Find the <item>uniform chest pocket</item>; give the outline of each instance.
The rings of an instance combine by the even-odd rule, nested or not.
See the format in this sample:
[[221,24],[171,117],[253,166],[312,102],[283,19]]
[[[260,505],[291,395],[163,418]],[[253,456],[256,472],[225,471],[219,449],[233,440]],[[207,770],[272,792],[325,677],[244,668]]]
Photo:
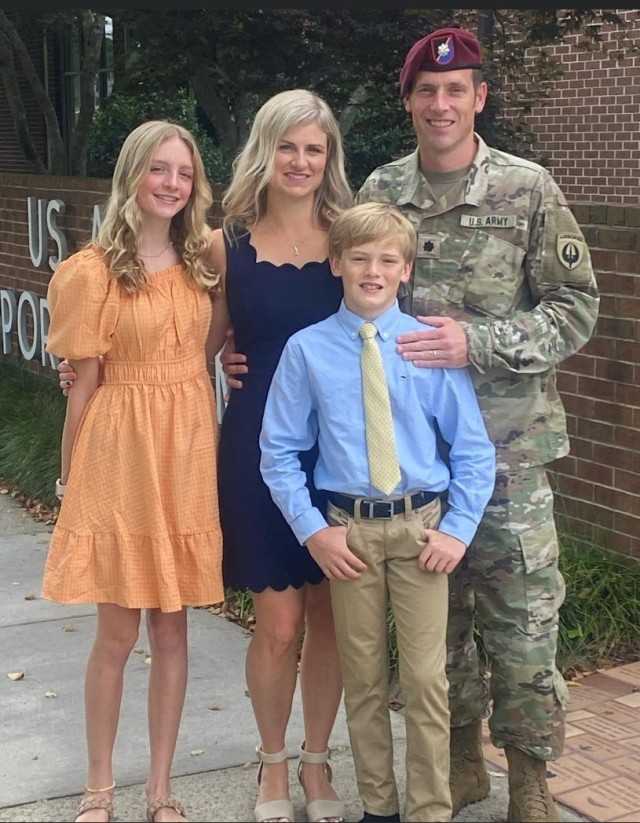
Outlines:
[[[524,276],[523,265],[525,254],[523,249],[484,231],[475,231],[460,261],[460,272],[462,276],[458,282],[456,299],[472,310],[495,317],[505,317],[510,313],[519,299]],[[449,299],[455,299],[450,292]]]

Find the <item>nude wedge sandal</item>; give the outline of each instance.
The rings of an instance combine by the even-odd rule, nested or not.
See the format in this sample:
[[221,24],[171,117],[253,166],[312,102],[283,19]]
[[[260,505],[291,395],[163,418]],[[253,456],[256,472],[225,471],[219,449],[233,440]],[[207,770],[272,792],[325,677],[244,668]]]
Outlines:
[[[307,816],[309,823],[323,823],[323,821],[332,821],[339,823],[344,822],[345,808],[342,800],[326,799],[317,799],[306,804]],[[302,778],[302,763],[317,764],[323,764],[330,783],[332,779],[332,770],[329,762],[331,751],[329,747],[323,752],[317,753],[309,752],[304,748],[305,744],[303,741],[299,749],[298,779],[304,790]]]
[[[275,800],[257,803],[254,809],[254,815],[256,823],[294,823],[294,808],[292,802],[289,797]],[[256,778],[258,785],[260,785],[262,774],[263,764],[276,764],[287,760],[287,751],[286,747],[278,753],[265,753],[260,746],[256,746],[256,753],[260,762]]]

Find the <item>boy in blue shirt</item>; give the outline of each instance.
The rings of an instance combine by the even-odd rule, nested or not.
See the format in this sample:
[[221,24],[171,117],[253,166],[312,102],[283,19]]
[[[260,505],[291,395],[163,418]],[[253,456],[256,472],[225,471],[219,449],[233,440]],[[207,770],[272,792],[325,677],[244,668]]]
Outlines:
[[[399,310],[397,290],[410,276],[417,246],[414,226],[393,206],[370,202],[349,209],[335,220],[329,232],[329,257],[334,275],[343,279],[344,298],[336,314],[293,335],[285,347],[268,394],[260,440],[262,476],[300,543],[306,546],[329,580],[345,694],[345,709],[365,821],[399,821],[399,800],[393,769],[393,745],[388,704],[389,671],[386,614],[389,597],[395,620],[400,682],[406,708],[406,821],[444,821],[452,818],[449,785],[449,717],[445,668],[448,579],[473,537],[495,483],[495,450],[489,439],[467,369],[420,369],[398,357],[395,335],[425,326]],[[373,322],[389,391],[398,473],[393,489],[377,489],[370,478],[360,360],[362,346],[360,328]],[[313,481],[329,494],[327,516],[312,505],[298,455],[317,441],[320,448]],[[444,459],[437,445],[442,437],[449,454]],[[446,511],[442,517],[441,497],[446,493]]]

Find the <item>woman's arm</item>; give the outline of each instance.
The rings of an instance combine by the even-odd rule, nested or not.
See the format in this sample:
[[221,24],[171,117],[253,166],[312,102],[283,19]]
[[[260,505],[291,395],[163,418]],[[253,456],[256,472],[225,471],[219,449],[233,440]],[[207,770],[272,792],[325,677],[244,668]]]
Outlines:
[[80,421],[84,413],[86,406],[99,384],[99,373],[100,365],[98,357],[70,361],[71,368],[78,375],[73,385],[74,390],[69,395],[67,405],[61,445],[61,469],[60,480],[62,484],[66,484],[70,468],[72,451]]

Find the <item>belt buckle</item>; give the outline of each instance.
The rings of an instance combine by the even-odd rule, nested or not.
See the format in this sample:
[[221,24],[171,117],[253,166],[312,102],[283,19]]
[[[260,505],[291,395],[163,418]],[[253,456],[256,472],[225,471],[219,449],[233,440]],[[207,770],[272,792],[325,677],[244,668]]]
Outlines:
[[377,501],[377,506],[386,506],[388,509],[388,513],[379,515],[380,519],[392,519],[394,515],[394,501]]

